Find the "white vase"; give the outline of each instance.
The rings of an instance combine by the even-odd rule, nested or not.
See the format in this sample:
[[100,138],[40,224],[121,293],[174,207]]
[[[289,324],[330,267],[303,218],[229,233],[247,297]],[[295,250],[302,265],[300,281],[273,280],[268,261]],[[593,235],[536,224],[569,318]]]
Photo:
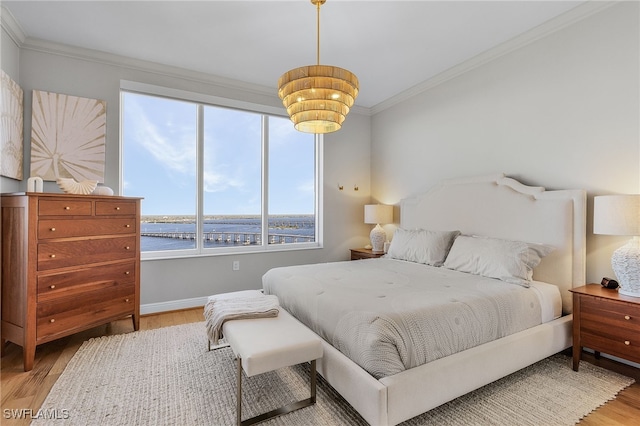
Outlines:
[[612,268],[618,279],[620,288],[618,292],[621,294],[636,297],[640,297],[640,237],[633,237],[627,244],[614,251],[611,260]]
[[382,227],[378,223],[372,230],[370,234],[370,239],[372,247],[372,251],[376,253],[380,253],[384,252],[384,244],[386,240],[386,233]]

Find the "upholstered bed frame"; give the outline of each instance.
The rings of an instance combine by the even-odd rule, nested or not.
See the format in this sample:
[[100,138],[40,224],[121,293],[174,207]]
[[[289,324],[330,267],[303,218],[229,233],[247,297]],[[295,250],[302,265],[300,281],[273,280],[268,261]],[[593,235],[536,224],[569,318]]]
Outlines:
[[419,228],[435,230],[459,230],[463,233],[554,245],[556,249],[544,259],[534,272],[534,279],[557,285],[561,290],[564,315],[559,319],[379,380],[372,376],[323,340],[325,356],[319,361],[318,371],[371,425],[395,425],[567,348],[571,346],[571,328],[572,322],[570,288],[585,284],[586,193],[581,190],[547,191],[543,188],[526,186],[502,175],[445,181],[422,195],[401,201],[401,226],[408,229]]

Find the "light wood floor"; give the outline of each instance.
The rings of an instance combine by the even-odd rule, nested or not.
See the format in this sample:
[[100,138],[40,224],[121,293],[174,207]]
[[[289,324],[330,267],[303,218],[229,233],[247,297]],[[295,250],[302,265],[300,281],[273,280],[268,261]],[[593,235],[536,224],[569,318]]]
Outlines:
[[[0,377],[1,401],[0,424],[5,425],[28,425],[31,421],[27,419],[20,420],[10,419],[11,410],[31,410],[35,414],[53,385],[71,358],[84,341],[92,337],[130,332],[132,328],[131,319],[124,319],[58,340],[38,346],[33,370],[24,373],[22,363],[22,348],[10,343],[7,345],[5,355],[1,361]],[[593,412],[578,424],[583,425],[637,425],[640,418],[640,369],[603,358],[596,360],[591,354],[584,354],[583,358],[587,361],[635,378],[636,383],[621,392],[616,399],[607,403]],[[191,309],[141,317],[140,328],[146,330],[204,320],[201,308]]]

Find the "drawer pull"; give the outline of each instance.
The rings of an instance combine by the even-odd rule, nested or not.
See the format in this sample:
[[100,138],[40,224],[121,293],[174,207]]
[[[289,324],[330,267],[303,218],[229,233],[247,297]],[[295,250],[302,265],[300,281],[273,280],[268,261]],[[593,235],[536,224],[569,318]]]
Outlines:
[[125,275],[129,275],[130,273],[130,271],[125,271]]
[[68,206],[64,207],[64,210],[70,210],[70,208],[71,207]]
[[50,323],[54,323],[55,321],[55,319],[50,319]]
[[625,320],[629,320],[632,318],[628,315],[625,315],[624,318]]
[[630,345],[630,340],[629,342],[628,340],[623,343],[628,346]]
[[130,246],[126,246],[125,249],[126,250],[130,250]]
[[51,254],[50,257],[50,258],[54,258],[57,256],[55,254]]
[[126,298],[128,299],[124,299],[126,300],[124,301],[128,303],[130,299]]
[[128,224],[125,225],[126,228],[130,228],[130,225]]
[[57,287],[55,285],[51,285],[50,288],[50,289],[54,289]]
[[52,232],[55,232],[57,230],[55,229],[57,228],[54,227],[50,228],[51,233]]
[[118,211],[120,210],[120,207],[116,207],[115,210]]

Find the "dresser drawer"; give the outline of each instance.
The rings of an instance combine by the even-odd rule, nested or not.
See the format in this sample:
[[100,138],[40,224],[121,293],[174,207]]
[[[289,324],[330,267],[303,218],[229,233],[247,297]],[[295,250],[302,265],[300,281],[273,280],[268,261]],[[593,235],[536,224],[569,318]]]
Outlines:
[[92,200],[60,200],[52,199],[50,200],[39,200],[38,207],[38,212],[39,216],[92,216]]
[[110,319],[114,319],[135,313],[135,290],[133,284],[129,284],[107,289],[94,291],[85,293],[81,299],[74,297],[68,297],[47,302],[37,304],[36,315],[37,319],[36,332],[36,341],[56,339],[59,334],[68,334],[101,324]]
[[135,216],[137,213],[137,206],[135,202],[124,200],[110,200],[106,201],[96,201],[96,216],[117,215],[128,215]]
[[117,260],[131,259],[136,257],[138,248],[136,235],[128,237],[100,238],[84,240],[41,243],[38,244],[38,261],[37,265],[38,271],[48,270],[58,268],[81,265]]
[[51,275],[39,276],[37,279],[37,298],[38,302],[76,295],[82,298],[85,292],[108,288],[112,288],[116,286],[130,284],[135,282],[136,262],[126,262],[81,269],[68,272]]
[[66,219],[43,219],[38,222],[38,237],[40,240],[47,239],[73,237],[92,236],[136,233],[137,227],[137,221],[135,217],[130,218],[92,219],[76,219],[72,220]]

